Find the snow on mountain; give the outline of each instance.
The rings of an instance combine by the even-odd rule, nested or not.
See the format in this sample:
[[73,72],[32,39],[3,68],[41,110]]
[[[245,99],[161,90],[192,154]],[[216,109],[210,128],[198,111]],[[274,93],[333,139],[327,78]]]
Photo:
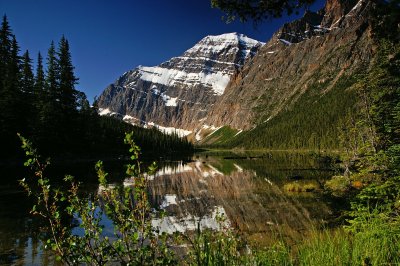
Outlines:
[[205,117],[207,112],[215,102],[217,98],[223,94],[232,77],[236,74],[245,63],[255,55],[263,43],[237,33],[230,33],[214,36],[206,36],[191,48],[184,52],[181,56],[175,57],[157,66],[150,67],[140,66],[123,74],[115,83],[107,87],[98,100],[98,104],[101,109],[100,115],[115,115],[135,124],[151,126],[152,123],[166,132],[178,132],[182,135],[187,135],[191,128],[195,127],[195,122]]
[[[209,73],[205,72],[195,73],[187,73],[187,72],[174,69],[170,69],[159,67],[140,67],[139,70],[141,79],[150,82],[154,84],[167,85],[165,86],[184,85],[191,86],[200,85],[204,85],[208,87],[211,87],[215,94],[219,95],[223,94],[225,88],[229,82],[230,78],[230,74],[224,74],[223,72]],[[175,106],[177,105],[168,105],[166,100],[166,106]],[[170,96],[165,95],[166,98]]]
[[230,52],[229,49],[227,51],[227,47],[231,47],[234,49],[239,45],[240,45],[246,48],[242,50],[242,55],[245,59],[250,54],[253,47],[258,46],[263,43],[250,38],[242,34],[234,33],[225,34],[214,36],[211,35],[204,38],[198,43],[193,47],[189,49],[186,53],[201,53],[205,55],[213,54],[223,52],[223,51]]
[[[191,86],[202,85],[212,89],[215,94],[222,95],[230,80],[231,76],[234,72],[232,66],[240,67],[244,61],[255,54],[254,48],[264,44],[247,37],[243,34],[231,33],[214,36],[211,35],[204,38],[194,46],[186,51],[182,57],[175,57],[159,66],[151,67],[139,66],[138,69],[140,79],[154,84],[158,84],[167,86],[182,85]],[[215,56],[222,57],[227,57],[233,55],[237,57],[236,62],[230,62],[230,60],[215,60]],[[214,64],[227,65],[230,67],[219,69],[214,67],[208,67],[208,64]],[[191,71],[186,71],[187,67],[194,60],[199,62],[190,66]],[[170,69],[171,64],[175,67]],[[175,105],[166,105],[169,106],[177,106]],[[199,67],[201,68],[199,73]]]

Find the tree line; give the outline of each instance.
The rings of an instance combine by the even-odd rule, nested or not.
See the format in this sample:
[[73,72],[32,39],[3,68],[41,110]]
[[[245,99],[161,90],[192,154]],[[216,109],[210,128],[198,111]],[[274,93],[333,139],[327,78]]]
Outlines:
[[300,150],[307,149],[319,151],[322,150],[335,150],[340,149],[340,144],[337,137],[341,134],[340,124],[343,125],[343,120],[347,113],[356,113],[357,92],[348,89],[356,82],[356,78],[352,77],[342,77],[336,84],[334,89],[328,92],[322,97],[320,95],[321,88],[327,83],[317,84],[313,84],[300,98],[294,105],[270,120],[261,123],[254,129],[240,134],[226,145],[236,147],[246,147],[254,149],[258,148],[279,149],[289,150],[294,149]]
[[155,129],[144,129],[127,124],[115,118],[99,116],[96,103],[91,106],[84,93],[75,89],[78,79],[74,73],[69,44],[68,40],[63,35],[57,45],[51,41],[45,60],[39,51],[37,58],[37,64],[34,72],[31,57],[28,50],[21,55],[20,47],[5,15],[2,21],[0,32],[0,142],[1,148],[0,157],[12,159],[18,156],[19,144],[17,137],[17,132],[30,138],[39,149],[41,153],[47,155],[58,154],[109,154],[124,151],[123,138],[125,132],[133,131],[137,137],[137,141],[143,148],[156,151],[191,150],[193,146],[186,140],[180,138],[176,135],[168,136]]

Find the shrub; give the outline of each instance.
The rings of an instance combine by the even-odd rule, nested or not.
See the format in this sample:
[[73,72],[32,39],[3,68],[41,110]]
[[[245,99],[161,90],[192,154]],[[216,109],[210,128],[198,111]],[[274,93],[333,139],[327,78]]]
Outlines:
[[332,191],[334,195],[341,195],[347,192],[350,188],[351,183],[349,178],[345,176],[333,176],[330,180],[326,181],[325,185],[325,189],[326,188]]
[[284,190],[290,192],[312,192],[319,189],[320,187],[318,183],[316,182],[309,181],[307,182],[294,182],[286,183],[284,186]]
[[[34,177],[20,180],[21,185],[25,188],[29,195],[33,195],[37,204],[33,206],[32,213],[44,217],[48,222],[46,230],[50,234],[44,237],[45,247],[54,251],[57,259],[68,265],[86,264],[95,265],[103,265],[117,262],[126,265],[175,265],[176,263],[172,249],[168,248],[170,236],[158,233],[156,229],[152,227],[151,222],[156,214],[151,212],[146,189],[147,185],[146,176],[153,174],[156,168],[154,164],[147,169],[146,174],[142,171],[139,159],[140,148],[133,143],[132,134],[126,134],[125,141],[130,147],[132,164],[128,165],[126,173],[135,181],[133,187],[109,187],[106,180],[107,174],[103,169],[102,162],[97,162],[96,167],[100,184],[105,188],[100,195],[92,195],[86,199],[78,197],[78,185],[71,176],[66,176],[64,180],[69,188],[66,192],[52,185],[49,178],[44,176],[44,172],[49,162],[42,163],[39,157],[29,141],[20,136],[25,151],[28,159],[24,164],[34,169]],[[101,220],[104,213],[112,220],[114,227],[114,235],[112,240],[102,234]],[[83,230],[83,235],[73,235],[70,224],[73,217],[81,221],[79,225]]]

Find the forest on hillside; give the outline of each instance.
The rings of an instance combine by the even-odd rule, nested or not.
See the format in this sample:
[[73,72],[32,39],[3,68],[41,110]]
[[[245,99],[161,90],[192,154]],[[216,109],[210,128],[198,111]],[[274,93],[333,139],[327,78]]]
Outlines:
[[17,132],[31,140],[43,155],[117,155],[125,152],[123,141],[125,132],[134,132],[134,138],[146,152],[191,151],[193,147],[187,140],[175,135],[166,135],[155,129],[146,129],[131,125],[112,117],[100,117],[95,103],[91,106],[84,93],[75,89],[78,79],[74,73],[69,43],[63,35],[58,44],[51,42],[45,60],[39,52],[35,69],[32,65],[33,61],[28,50],[21,54],[18,42],[5,15],[2,21],[0,32],[0,143],[1,147],[0,157],[7,160],[13,160],[21,154],[20,141],[17,136]]
[[[327,151],[332,150],[341,151],[346,150],[349,145],[353,146],[356,150],[373,143],[374,149],[379,150],[398,142],[400,129],[399,124],[399,76],[400,71],[399,60],[399,10],[398,1],[390,1],[383,3],[376,1],[380,3],[368,15],[368,24],[376,52],[371,61],[361,65],[351,74],[344,74],[337,80],[329,91],[322,93],[331,80],[325,78],[323,82],[315,82],[292,104],[287,106],[274,116],[256,116],[254,128],[224,139],[208,146],[221,148],[299,150]],[[266,107],[262,103],[252,111],[261,115]],[[242,12],[241,7],[233,5],[231,8],[225,7],[232,12]],[[254,19],[249,13],[249,18]]]

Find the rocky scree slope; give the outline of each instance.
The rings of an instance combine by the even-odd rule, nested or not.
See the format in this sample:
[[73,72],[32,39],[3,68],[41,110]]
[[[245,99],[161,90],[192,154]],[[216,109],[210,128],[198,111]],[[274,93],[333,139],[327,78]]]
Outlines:
[[113,83],[107,87],[98,99],[99,110],[101,115],[115,115],[130,123],[146,126],[158,126],[161,130],[175,131],[179,134],[186,135],[196,128],[200,121],[206,117],[209,110],[218,100],[224,92],[232,76],[238,73],[242,66],[254,56],[263,43],[256,41],[241,34],[231,33],[217,36],[207,36],[180,56],[171,59],[155,67],[148,67],[140,66],[124,74]]

